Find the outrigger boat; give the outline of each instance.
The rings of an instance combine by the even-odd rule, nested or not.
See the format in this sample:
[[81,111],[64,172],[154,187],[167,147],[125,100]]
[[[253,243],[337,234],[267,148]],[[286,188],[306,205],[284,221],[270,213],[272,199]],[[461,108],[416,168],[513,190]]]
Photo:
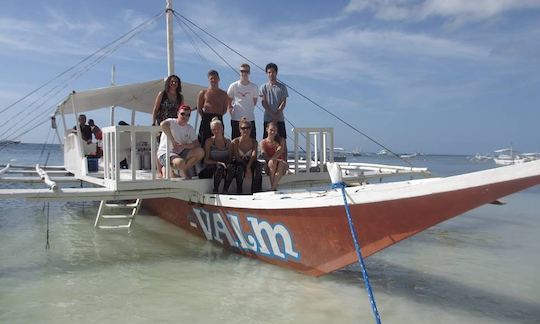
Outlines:
[[[85,145],[79,137],[71,133],[66,121],[66,114],[73,114],[76,122],[78,114],[105,107],[123,107],[133,112],[133,125],[135,112],[151,113],[155,96],[163,86],[163,79],[140,83],[71,93],[56,109],[54,117],[61,117],[65,133],[63,137],[64,166],[56,169],[37,166],[31,170],[9,165],[1,166],[0,181],[34,181],[24,177],[6,176],[36,172],[48,188],[42,189],[0,189],[0,198],[24,198],[43,201],[66,200],[102,201],[94,225],[103,228],[129,227],[141,206],[158,216],[200,237],[215,242],[232,251],[313,276],[320,276],[355,263],[358,259],[345,215],[344,202],[341,191],[332,187],[326,164],[334,162],[334,136],[332,128],[294,128],[294,157],[289,175],[284,176],[277,191],[268,191],[247,195],[212,194],[212,179],[159,179],[156,172],[156,159],[151,157],[149,165],[144,165],[142,157],[147,154],[155,158],[157,149],[156,140],[159,127],[145,126],[115,126],[111,116],[111,126],[103,128],[103,156],[98,160],[86,155]],[[524,189],[540,184],[540,161],[525,163],[443,178],[434,177],[428,178],[429,172],[426,168],[359,163],[340,163],[347,198],[363,255],[366,257],[437,224],[475,208]],[[107,208],[128,207],[132,211],[124,217],[128,224],[108,225]],[[183,92],[186,103],[195,106],[197,92],[204,87],[183,82]],[[93,186],[84,188],[69,188],[62,184],[62,181],[82,181]],[[172,45],[168,46],[169,74],[174,72]],[[131,204],[111,204],[106,201],[137,199]],[[305,160],[299,159],[301,143],[305,144]],[[169,2],[166,12],[167,19],[172,19],[173,12]],[[381,181],[395,175],[402,180],[392,182]],[[268,190],[269,182],[266,176],[263,180],[263,190]],[[127,162],[127,168],[120,167],[124,158]],[[172,34],[172,24],[168,23],[168,34]],[[421,179],[409,179],[419,175]]]

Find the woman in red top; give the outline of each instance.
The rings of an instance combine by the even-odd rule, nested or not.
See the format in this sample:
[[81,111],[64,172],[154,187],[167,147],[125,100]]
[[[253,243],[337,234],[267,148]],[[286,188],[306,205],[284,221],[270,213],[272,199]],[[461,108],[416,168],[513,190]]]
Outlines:
[[271,190],[276,190],[281,177],[287,172],[288,168],[286,157],[287,152],[284,151],[285,145],[285,139],[281,138],[277,133],[278,127],[276,122],[269,122],[266,129],[268,136],[261,141],[261,151],[268,167],[268,174],[270,178]]

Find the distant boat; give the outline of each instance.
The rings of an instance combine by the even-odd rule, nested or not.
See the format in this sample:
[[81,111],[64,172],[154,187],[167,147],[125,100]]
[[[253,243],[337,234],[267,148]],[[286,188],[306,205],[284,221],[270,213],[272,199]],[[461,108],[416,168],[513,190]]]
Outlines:
[[385,149],[380,150],[377,154],[378,155],[387,155],[389,154],[387,150]]
[[527,153],[527,156],[516,154],[512,147],[508,147],[510,148],[505,148],[494,151],[495,155],[494,156],[494,162],[498,165],[507,165],[520,164],[538,159],[538,157],[532,153]]
[[0,140],[0,145],[18,144],[22,142],[21,141],[9,140]]
[[351,151],[352,156],[360,156],[362,155],[361,150],[357,147]]
[[334,161],[337,162],[346,162],[347,156],[346,158],[345,150],[344,148],[336,147],[335,146],[333,150],[334,154]]
[[480,162],[483,161],[487,161],[493,159],[493,157],[486,155],[478,154],[478,153],[469,159],[472,161]]
[[414,153],[410,154],[401,154],[400,157],[403,158],[408,159],[416,157],[419,154],[417,153]]

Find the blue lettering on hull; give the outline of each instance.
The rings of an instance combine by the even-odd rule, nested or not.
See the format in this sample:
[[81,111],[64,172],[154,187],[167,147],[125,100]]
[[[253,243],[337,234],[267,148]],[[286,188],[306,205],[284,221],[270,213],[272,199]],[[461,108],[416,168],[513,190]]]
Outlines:
[[225,240],[231,247],[235,247],[241,250],[252,252],[262,256],[284,260],[300,260],[300,253],[294,249],[294,244],[292,236],[286,226],[280,223],[272,224],[264,220],[260,220],[256,215],[250,215],[246,216],[247,225],[249,225],[250,231],[244,233],[240,218],[237,214],[228,213],[224,215],[220,212],[212,212],[202,208],[194,207],[193,210],[199,225],[207,240],[213,240],[223,244]]

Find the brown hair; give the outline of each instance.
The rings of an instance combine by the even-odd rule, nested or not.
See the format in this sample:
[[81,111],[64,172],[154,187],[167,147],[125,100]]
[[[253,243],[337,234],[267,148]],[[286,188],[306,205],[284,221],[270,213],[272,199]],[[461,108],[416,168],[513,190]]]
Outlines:
[[246,117],[242,117],[239,122],[239,126],[243,125],[247,125],[251,127],[251,122],[248,121]]

